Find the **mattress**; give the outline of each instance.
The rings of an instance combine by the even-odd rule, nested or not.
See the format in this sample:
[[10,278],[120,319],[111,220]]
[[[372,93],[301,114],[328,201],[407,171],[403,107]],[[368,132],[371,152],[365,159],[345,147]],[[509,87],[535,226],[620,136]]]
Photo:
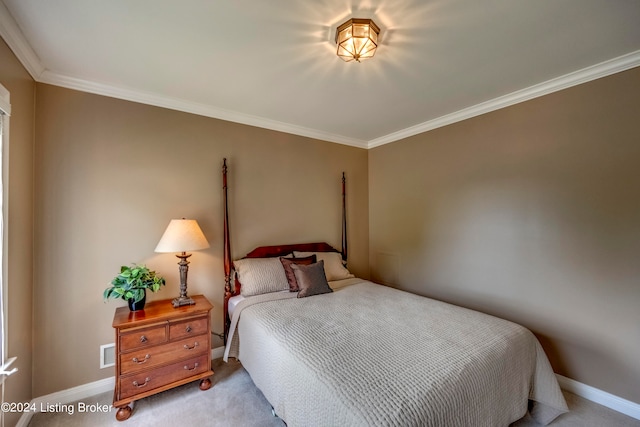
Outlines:
[[568,409],[545,354],[534,335],[522,326],[488,315],[357,279],[332,293],[297,299],[295,293],[272,293],[249,298],[236,305],[224,358],[237,357],[280,417],[290,426],[322,426],[339,425],[362,426],[505,426],[525,416],[529,401],[534,402],[533,416],[540,424],[546,424]]

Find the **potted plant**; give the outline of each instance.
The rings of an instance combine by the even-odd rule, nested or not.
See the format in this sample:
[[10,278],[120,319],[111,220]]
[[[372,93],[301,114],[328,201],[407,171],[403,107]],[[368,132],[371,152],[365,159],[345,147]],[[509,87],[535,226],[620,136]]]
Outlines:
[[146,290],[148,289],[152,292],[157,292],[161,286],[165,285],[165,279],[163,278],[154,271],[149,270],[145,265],[135,265],[129,266],[122,266],[119,274],[110,282],[111,286],[105,289],[103,296],[105,301],[111,298],[115,299],[120,298],[128,300],[130,311],[143,310],[146,300]]

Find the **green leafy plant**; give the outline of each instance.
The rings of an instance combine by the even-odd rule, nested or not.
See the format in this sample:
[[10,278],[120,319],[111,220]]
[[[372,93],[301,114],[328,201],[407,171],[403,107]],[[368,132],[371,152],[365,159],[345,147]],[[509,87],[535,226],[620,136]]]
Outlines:
[[105,289],[103,296],[105,300],[121,298],[127,300],[132,299],[136,302],[142,300],[145,295],[146,288],[152,292],[157,292],[161,286],[165,286],[165,279],[163,278],[154,271],[149,270],[145,265],[133,265],[130,267],[122,265],[120,273],[110,282],[111,286]]

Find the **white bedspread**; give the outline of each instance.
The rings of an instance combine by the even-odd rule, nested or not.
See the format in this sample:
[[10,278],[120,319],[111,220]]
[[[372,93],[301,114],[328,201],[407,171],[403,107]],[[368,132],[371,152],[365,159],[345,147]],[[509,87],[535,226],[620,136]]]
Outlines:
[[528,398],[538,403],[531,414],[544,425],[568,409],[545,354],[533,334],[522,326],[481,313],[367,282],[361,281],[328,294],[298,299],[295,293],[273,293],[247,299],[236,306],[224,359],[237,357],[278,414],[290,426],[506,426],[524,416],[527,410]]

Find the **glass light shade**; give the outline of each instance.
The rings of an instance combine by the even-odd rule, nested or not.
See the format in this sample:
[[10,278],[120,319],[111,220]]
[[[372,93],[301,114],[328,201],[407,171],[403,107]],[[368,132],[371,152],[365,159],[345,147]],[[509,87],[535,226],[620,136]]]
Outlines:
[[196,220],[188,219],[172,219],[156,247],[155,252],[163,253],[174,252],[184,252],[196,250],[205,249],[210,246],[199,226]]
[[338,26],[336,31],[337,55],[346,62],[355,61],[359,62],[373,57],[377,48],[378,40],[380,29],[371,19],[360,19],[354,18]]

